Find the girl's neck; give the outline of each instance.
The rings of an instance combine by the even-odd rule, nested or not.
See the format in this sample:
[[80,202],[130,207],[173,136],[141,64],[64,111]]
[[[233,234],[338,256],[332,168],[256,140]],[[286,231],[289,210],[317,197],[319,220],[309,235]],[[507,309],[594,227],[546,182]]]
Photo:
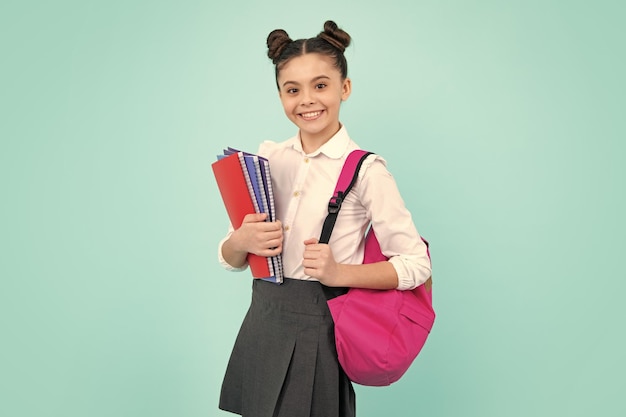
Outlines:
[[341,123],[338,123],[337,127],[330,134],[326,132],[321,132],[316,135],[309,135],[301,131],[300,132],[300,138],[303,151],[307,154],[313,153],[330,140],[342,127]]

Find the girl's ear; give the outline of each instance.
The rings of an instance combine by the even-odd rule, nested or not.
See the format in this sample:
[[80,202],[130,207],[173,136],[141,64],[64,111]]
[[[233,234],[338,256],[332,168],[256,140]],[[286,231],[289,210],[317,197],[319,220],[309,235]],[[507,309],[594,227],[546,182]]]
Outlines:
[[347,100],[351,93],[351,80],[350,78],[346,78],[343,83],[342,87],[342,91],[341,100],[343,101]]

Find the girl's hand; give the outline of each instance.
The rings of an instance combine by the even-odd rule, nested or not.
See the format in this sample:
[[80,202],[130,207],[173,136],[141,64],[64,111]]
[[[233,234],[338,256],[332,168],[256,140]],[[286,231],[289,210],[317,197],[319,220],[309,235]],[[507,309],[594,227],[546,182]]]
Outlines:
[[252,253],[261,256],[269,257],[277,255],[282,252],[283,233],[282,229],[282,225],[280,221],[270,222],[265,221],[267,213],[255,213],[246,215],[241,226],[233,232],[229,240],[232,249],[241,253]]
[[338,286],[339,269],[339,265],[335,260],[329,245],[327,244],[319,244],[317,238],[312,238],[304,241],[305,247],[303,258],[304,273],[319,280],[323,284],[329,286]]

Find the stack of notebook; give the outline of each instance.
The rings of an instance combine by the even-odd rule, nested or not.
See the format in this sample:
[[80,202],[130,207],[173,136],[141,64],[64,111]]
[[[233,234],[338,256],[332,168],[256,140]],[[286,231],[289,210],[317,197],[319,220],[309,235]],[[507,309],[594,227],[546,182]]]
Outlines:
[[[222,199],[231,222],[234,228],[240,227],[245,216],[252,213],[268,213],[266,221],[275,221],[275,210],[269,164],[268,160],[257,155],[240,151],[229,147],[225,149],[223,154],[218,156],[212,167]],[[264,257],[253,254],[248,254],[248,261],[253,277],[262,279],[280,284],[283,280],[282,256]]]

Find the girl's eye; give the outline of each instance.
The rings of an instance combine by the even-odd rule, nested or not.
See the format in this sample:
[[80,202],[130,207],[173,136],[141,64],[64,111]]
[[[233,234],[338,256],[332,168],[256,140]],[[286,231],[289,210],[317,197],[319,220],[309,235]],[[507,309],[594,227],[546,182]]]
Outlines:
[[316,85],[317,90],[318,89],[322,89],[326,87],[326,84],[322,83],[320,83]]
[[298,92],[299,91],[295,88],[291,88],[287,90],[287,93],[290,94],[294,94]]

